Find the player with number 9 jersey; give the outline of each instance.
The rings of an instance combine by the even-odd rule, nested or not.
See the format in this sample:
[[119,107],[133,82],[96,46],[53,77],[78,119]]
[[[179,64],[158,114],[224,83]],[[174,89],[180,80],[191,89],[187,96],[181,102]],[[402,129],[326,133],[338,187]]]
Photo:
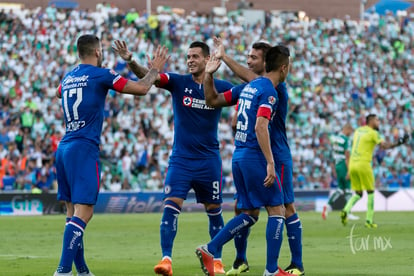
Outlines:
[[[221,108],[212,108],[206,105],[204,97],[203,87],[194,81],[191,74],[183,75],[172,73],[161,74],[161,80],[158,86],[171,91],[174,116],[174,141],[165,182],[165,198],[170,197],[177,197],[182,199],[186,199],[188,193],[191,188],[195,189],[197,202],[221,203],[221,159],[219,149],[219,144],[217,135],[218,131],[218,124],[221,112]],[[227,91],[233,85],[226,81],[216,79],[215,83],[220,91]]]
[[[172,251],[177,229],[177,222],[183,203],[192,188],[195,193],[196,201],[203,204],[209,220],[209,233],[212,238],[224,225],[221,208],[222,198],[222,163],[219,150],[218,131],[218,125],[222,108],[213,108],[207,105],[204,96],[204,89],[202,82],[206,64],[210,54],[209,46],[203,42],[196,41],[191,43],[187,51],[187,65],[190,74],[184,74],[170,73],[160,74],[160,79],[157,86],[171,92],[174,117],[174,141],[164,185],[164,200],[165,204],[160,226],[160,234],[162,258],[158,264],[154,266],[154,273],[161,275],[172,275]],[[229,90],[233,85],[227,81],[215,79],[215,83],[220,93]],[[218,250],[215,255],[216,273],[224,272],[221,257],[222,251]]]

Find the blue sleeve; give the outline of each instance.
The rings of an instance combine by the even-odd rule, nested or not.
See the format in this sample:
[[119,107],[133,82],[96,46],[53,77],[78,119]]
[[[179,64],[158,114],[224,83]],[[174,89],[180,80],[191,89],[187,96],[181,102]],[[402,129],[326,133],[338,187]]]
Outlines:
[[261,106],[268,106],[270,107],[272,111],[276,110],[278,102],[278,96],[274,87],[270,85],[265,85],[264,84],[263,89],[259,95],[258,105]]
[[235,86],[231,89],[232,93],[231,96],[232,94],[232,104],[236,104],[240,96],[241,92],[248,83],[242,83],[242,84]]
[[104,88],[108,89],[112,89],[118,91],[122,91],[122,90],[125,85],[127,80],[120,75],[120,74],[113,70],[112,69],[102,68],[101,75],[102,81],[106,87]]
[[175,92],[174,91],[175,84],[181,82],[185,80],[182,80],[183,75],[182,75],[175,73],[167,72],[169,73],[165,73],[168,77],[168,83],[160,88],[166,89],[167,90],[171,92]]
[[234,86],[230,82],[222,80],[214,79],[216,89],[218,93],[222,93],[227,91],[231,89]]

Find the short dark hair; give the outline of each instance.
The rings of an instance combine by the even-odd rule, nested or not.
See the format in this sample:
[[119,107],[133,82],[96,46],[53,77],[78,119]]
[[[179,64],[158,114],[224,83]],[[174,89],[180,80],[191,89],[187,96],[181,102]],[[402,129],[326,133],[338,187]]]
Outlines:
[[195,41],[190,44],[189,48],[201,48],[202,50],[202,52],[205,57],[210,55],[210,50],[209,46],[205,43],[200,41]]
[[93,56],[95,52],[94,53],[95,49],[99,48],[100,44],[100,42],[99,38],[95,35],[83,35],[78,38],[77,43],[78,54],[81,59],[82,59],[89,56]]
[[366,118],[366,124],[370,124],[369,123],[372,119],[376,117],[376,114],[371,113],[367,115]]
[[286,46],[280,45],[276,45],[278,46],[274,46],[269,49],[266,55],[265,60],[266,65],[265,66],[266,72],[270,72],[278,69],[283,65],[287,65],[289,64],[289,60],[290,54],[289,50]]
[[271,45],[269,43],[260,41],[259,42],[255,42],[252,46],[253,49],[257,50],[261,50],[263,53],[263,57],[264,59],[268,51],[271,47]]

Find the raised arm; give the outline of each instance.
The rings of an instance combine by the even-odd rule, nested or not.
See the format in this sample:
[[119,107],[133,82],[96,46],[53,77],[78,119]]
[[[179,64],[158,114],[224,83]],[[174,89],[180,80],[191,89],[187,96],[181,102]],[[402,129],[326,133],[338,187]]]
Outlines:
[[204,78],[203,82],[204,86],[204,94],[206,102],[207,105],[213,107],[219,107],[226,106],[230,105],[226,100],[223,94],[224,93],[218,93],[215,87],[214,83],[214,79],[213,75],[221,65],[221,61],[218,59],[213,55],[212,54],[209,60],[206,65]]
[[[132,54],[128,49],[125,41],[115,40],[113,45],[112,47],[115,53],[119,54],[119,55],[123,60],[127,62],[128,65],[131,70],[139,79],[144,78],[146,74],[151,70],[148,68],[137,63]],[[155,84],[160,80],[160,77],[158,76],[156,81]]]
[[215,37],[213,37],[214,44],[216,48],[215,57],[222,60],[239,78],[246,82],[249,82],[258,77],[259,76],[249,69],[241,65],[225,53],[224,46],[222,43],[221,38]]
[[400,137],[397,141],[396,143],[391,143],[387,141],[382,141],[379,145],[380,148],[385,150],[388,149],[394,148],[401,145],[407,143],[409,139],[409,135],[408,134],[404,134],[404,136]]
[[165,64],[169,58],[167,55],[168,49],[164,46],[162,47],[158,46],[152,61],[152,68],[148,71],[144,77],[137,81],[128,80],[128,81],[121,92],[122,93],[137,95],[146,95],[150,89],[153,84],[159,79],[159,73],[163,68]]

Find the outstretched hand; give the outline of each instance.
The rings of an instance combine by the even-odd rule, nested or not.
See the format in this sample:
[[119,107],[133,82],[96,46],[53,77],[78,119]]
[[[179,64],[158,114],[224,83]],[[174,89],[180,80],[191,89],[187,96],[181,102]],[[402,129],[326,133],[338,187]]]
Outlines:
[[163,67],[164,69],[165,63],[169,60],[170,56],[168,55],[167,57],[168,49],[168,48],[164,46],[158,46],[156,50],[152,59],[149,59],[149,56],[148,58],[149,68],[153,68],[158,70],[158,72],[162,71]]
[[111,46],[115,53],[116,53],[125,61],[131,61],[132,57],[132,54],[128,49],[125,41],[115,40],[114,43],[115,44]]
[[205,70],[206,73],[211,74],[215,73],[217,71],[221,64],[221,60],[217,58],[213,55],[212,54],[209,60],[206,65]]
[[214,53],[214,56],[219,59],[223,58],[223,57],[225,54],[224,46],[222,42],[221,38],[214,36],[213,39],[214,45],[216,49]]
[[398,145],[401,145],[407,143],[409,139],[409,135],[408,134],[404,134],[404,136],[400,137],[398,140]]

